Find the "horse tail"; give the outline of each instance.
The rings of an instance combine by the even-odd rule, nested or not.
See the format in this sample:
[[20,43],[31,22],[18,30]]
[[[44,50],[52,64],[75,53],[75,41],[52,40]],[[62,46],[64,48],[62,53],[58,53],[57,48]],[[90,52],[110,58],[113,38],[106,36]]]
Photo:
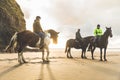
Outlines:
[[17,46],[15,45],[17,38],[17,31],[12,37],[9,44],[6,48],[5,50],[7,53],[7,51],[15,48]]
[[65,53],[67,52],[68,42],[67,40],[66,44]]

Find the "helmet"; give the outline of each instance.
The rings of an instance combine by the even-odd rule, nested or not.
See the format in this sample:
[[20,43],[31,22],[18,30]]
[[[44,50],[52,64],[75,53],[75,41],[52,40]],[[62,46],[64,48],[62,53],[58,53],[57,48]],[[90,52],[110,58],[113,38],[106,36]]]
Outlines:
[[77,30],[80,31],[80,29]]
[[100,24],[98,24],[97,27],[100,27]]
[[36,19],[41,19],[41,17],[40,16],[36,16]]

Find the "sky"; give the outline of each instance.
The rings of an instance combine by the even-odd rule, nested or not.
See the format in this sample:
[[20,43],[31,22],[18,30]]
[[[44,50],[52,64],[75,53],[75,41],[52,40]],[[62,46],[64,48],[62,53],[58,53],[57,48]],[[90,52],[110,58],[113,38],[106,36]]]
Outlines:
[[51,29],[55,29],[55,30],[60,32],[59,36],[59,40],[57,45],[50,45],[53,47],[64,48],[65,46],[66,41],[71,38],[75,39],[75,31],[76,33],[77,29],[81,29],[81,33],[82,37],[93,35],[93,32],[96,27],[97,24],[100,24],[102,29],[103,29],[103,33],[106,30],[105,27],[110,27],[112,28],[113,36],[112,38],[109,38],[109,43],[108,47],[111,48],[120,48],[120,30],[119,32],[120,24],[120,0],[16,0],[17,2],[20,6],[24,14],[24,17],[26,21],[26,25],[27,29],[32,31],[32,28],[33,22],[36,16],[41,16],[41,23],[42,27],[44,30]]

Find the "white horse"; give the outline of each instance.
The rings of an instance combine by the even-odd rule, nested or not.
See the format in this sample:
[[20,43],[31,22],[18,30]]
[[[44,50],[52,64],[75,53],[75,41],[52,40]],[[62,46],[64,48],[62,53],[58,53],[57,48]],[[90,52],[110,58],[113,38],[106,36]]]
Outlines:
[[[27,30],[20,32],[16,32],[11,39],[10,43],[9,44],[5,50],[6,51],[12,48],[16,48],[15,47],[17,48],[18,56],[18,61],[21,65],[21,63],[26,63],[26,62],[23,56],[23,50],[24,50],[26,46],[34,47],[38,47],[40,50],[40,45],[41,39],[38,35],[28,30]],[[41,50],[42,52],[42,58],[43,62],[48,61],[49,61],[49,49],[50,39],[52,39],[54,44],[57,44],[57,41],[59,32],[54,31],[56,30],[50,29],[46,31],[45,31],[44,46]],[[45,61],[44,54],[46,48],[47,54],[46,59]]]

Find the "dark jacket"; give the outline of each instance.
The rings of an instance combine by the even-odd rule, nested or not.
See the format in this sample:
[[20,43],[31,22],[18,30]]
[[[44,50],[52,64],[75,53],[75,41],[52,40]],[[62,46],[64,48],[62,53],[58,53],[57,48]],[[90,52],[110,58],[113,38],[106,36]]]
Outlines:
[[35,20],[33,24],[33,32],[37,33],[42,32],[44,31],[42,29],[40,23],[38,20]]
[[77,41],[81,41],[82,39],[81,35],[80,34],[78,30],[76,33],[76,39]]

